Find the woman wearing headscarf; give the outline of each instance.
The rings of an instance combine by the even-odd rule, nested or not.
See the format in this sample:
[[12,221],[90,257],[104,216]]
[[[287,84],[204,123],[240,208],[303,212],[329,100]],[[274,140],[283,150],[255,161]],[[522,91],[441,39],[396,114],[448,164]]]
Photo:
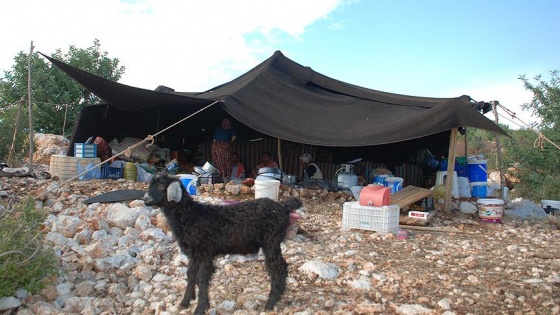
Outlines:
[[232,126],[231,120],[227,118],[224,118],[221,123],[221,127],[217,129],[214,134],[212,146],[212,161],[215,167],[219,169],[220,176],[230,176],[232,169],[231,155],[232,157],[232,148],[231,144],[236,140],[236,134],[235,130]]

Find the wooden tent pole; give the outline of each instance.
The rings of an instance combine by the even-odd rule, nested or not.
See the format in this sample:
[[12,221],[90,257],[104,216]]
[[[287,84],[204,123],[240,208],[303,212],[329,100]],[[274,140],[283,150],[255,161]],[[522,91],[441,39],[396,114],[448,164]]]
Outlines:
[[[504,187],[505,181],[505,175],[503,169],[503,160],[502,156],[501,143],[499,137],[497,133],[495,133],[496,146],[497,152],[498,164],[498,168],[500,175],[500,190],[502,199],[505,199]],[[500,103],[497,101],[491,101],[492,107],[494,112],[495,120],[496,125],[499,125],[498,119],[497,106]]]
[[28,57],[28,86],[27,90],[28,94],[28,104],[29,126],[29,159],[27,175],[31,174],[33,171],[33,164],[34,142],[34,123],[32,105],[32,71],[31,67],[32,65],[33,49],[34,51],[33,41],[31,41],[29,54]]
[[448,155],[447,178],[445,185],[445,190],[444,209],[447,213],[450,209],[452,189],[454,169],[455,169],[455,150],[458,128],[456,127],[451,130],[450,136],[449,147]]
[[281,170],[282,168],[283,170],[282,160],[282,156],[281,151],[282,153],[281,144],[281,139],[279,138],[277,138],[277,150],[278,160],[278,164]]

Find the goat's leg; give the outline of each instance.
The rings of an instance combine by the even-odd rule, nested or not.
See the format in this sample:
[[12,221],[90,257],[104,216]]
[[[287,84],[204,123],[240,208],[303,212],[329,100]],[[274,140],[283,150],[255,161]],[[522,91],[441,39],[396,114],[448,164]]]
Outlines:
[[198,301],[197,306],[194,313],[196,315],[203,315],[209,306],[208,292],[209,290],[209,283],[213,274],[215,270],[215,266],[213,264],[213,257],[208,257],[208,259],[201,262],[197,277],[198,286],[199,290],[198,295]]
[[199,269],[199,262],[192,259],[189,263],[187,274],[187,285],[184,296],[180,304],[181,307],[187,308],[191,301],[195,299],[195,287],[198,273]]
[[286,286],[286,278],[288,274],[287,269],[288,265],[284,259],[281,252],[280,243],[269,245],[263,246],[263,251],[266,257],[266,265],[270,278],[271,286],[268,299],[264,310],[272,310],[281,297],[285,290]]

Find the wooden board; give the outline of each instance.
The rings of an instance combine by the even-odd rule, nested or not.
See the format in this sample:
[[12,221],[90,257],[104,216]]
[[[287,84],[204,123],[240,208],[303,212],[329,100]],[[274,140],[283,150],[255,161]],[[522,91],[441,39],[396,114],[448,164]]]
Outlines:
[[437,210],[430,210],[427,219],[424,219],[412,218],[408,216],[408,212],[401,214],[399,220],[399,225],[403,225],[424,226],[425,225],[434,217],[437,212]]
[[405,187],[401,190],[391,195],[391,204],[398,204],[402,211],[408,210],[408,206],[427,197],[432,195],[433,191],[428,189],[418,187],[410,185]]

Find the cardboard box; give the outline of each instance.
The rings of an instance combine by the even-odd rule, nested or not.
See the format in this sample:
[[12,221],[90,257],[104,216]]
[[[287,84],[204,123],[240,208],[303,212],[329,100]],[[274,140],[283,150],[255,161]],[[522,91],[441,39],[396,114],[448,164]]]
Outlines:
[[408,214],[409,217],[417,219],[427,220],[428,218],[429,212],[413,211],[409,211]]

